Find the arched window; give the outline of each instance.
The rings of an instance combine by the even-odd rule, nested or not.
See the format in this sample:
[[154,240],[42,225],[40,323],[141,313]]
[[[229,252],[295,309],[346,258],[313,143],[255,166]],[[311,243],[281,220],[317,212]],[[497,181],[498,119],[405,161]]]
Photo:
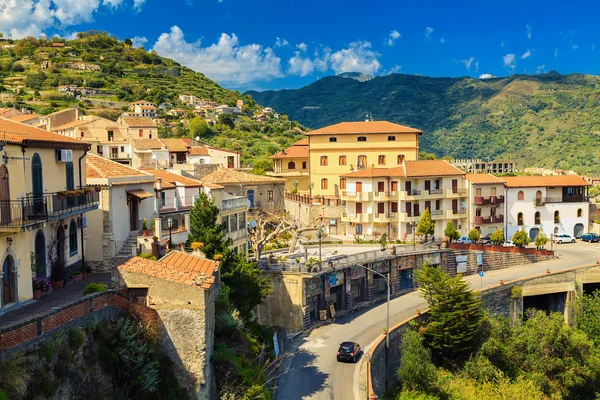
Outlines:
[[9,254],[5,259],[3,263],[2,272],[3,272],[2,283],[3,290],[2,291],[2,295],[0,303],[0,307],[4,306],[10,303],[13,303],[17,301],[17,272],[15,269],[15,265],[13,257]]
[[339,158],[339,164],[340,166],[344,166],[347,165],[347,159],[345,155],[340,155]]
[[524,193],[523,191],[519,191],[518,194],[518,199],[519,201],[523,201],[524,199]]
[[326,178],[322,178],[321,181],[321,189],[323,190],[327,190],[328,188],[328,179]]
[[396,137],[394,136],[388,136],[387,140],[390,141],[395,141],[396,139]]
[[362,169],[367,168],[367,156],[365,155],[359,155],[357,159],[357,167],[358,169]]
[[386,163],[386,156],[384,155],[379,155],[378,158],[378,165],[385,165]]
[[294,170],[295,168],[295,162],[291,161],[289,162],[288,163],[288,169],[290,170]]
[[537,191],[536,192],[536,200],[541,200],[542,196],[542,192],[539,190]]
[[329,140],[329,142],[337,142],[337,138],[335,137],[330,137]]
[[74,219],[70,221],[69,232],[69,247],[70,255],[72,256],[76,255],[78,250],[77,233],[77,225],[75,220]]
[[559,211],[555,211],[554,214],[554,223],[560,223],[560,215]]
[[340,178],[339,182],[339,186],[340,190],[345,190],[346,188],[346,178]]
[[35,273],[36,277],[46,278],[47,274],[46,267],[46,247],[45,236],[41,228],[36,234],[34,242],[35,256]]
[[320,165],[323,166],[327,166],[328,164],[328,156],[321,156],[320,159]]
[[582,217],[583,215],[583,211],[580,207],[577,211],[577,217]]
[[307,168],[307,164],[306,161],[303,161],[302,164],[302,169],[306,169]]
[[519,214],[518,212],[517,219],[517,225],[522,226],[523,224],[523,214],[521,211]]
[[534,220],[534,224],[538,225],[541,224],[541,215],[539,211],[535,213]]
[[402,154],[398,154],[400,155],[397,155],[397,164],[400,165],[404,162],[405,158],[406,157]]
[[367,137],[363,136],[359,136],[358,138],[357,136],[357,141],[360,142],[365,142],[367,141]]

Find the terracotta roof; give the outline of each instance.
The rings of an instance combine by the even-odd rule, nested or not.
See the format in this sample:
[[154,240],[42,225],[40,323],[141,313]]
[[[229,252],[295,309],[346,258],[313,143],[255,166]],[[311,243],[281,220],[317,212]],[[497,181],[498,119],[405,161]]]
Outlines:
[[135,151],[136,150],[156,150],[163,149],[163,145],[161,141],[158,139],[132,139]]
[[209,289],[215,281],[215,272],[218,271],[218,263],[214,261],[203,258],[196,257],[189,254],[178,251],[172,251],[158,261],[150,260],[138,257],[134,257],[116,268],[120,270],[141,274],[189,286],[205,289]]
[[77,139],[71,138],[18,122],[6,118],[0,117],[0,132],[2,132],[2,138],[6,137],[6,141],[10,143],[17,143],[19,144],[30,141],[37,141],[57,143],[67,143],[81,145],[82,148],[89,147],[89,144]]
[[21,122],[23,123],[30,120],[37,118],[41,117],[40,116],[34,113],[35,114],[29,114],[17,115],[10,117],[9,118],[9,119],[17,122]]
[[121,186],[132,185],[136,185],[152,183],[154,182],[151,180],[126,180],[128,181],[123,181],[113,182],[109,185],[114,186]]
[[286,179],[275,178],[247,173],[225,168],[218,168],[218,169],[201,178],[203,182],[212,183],[226,186],[232,184],[242,184],[246,183],[250,184],[275,184],[284,183]]
[[206,187],[210,189],[224,189],[224,186],[212,183],[201,181],[202,186]]
[[589,182],[585,181],[581,176],[573,175],[568,175],[566,176],[528,176],[506,177],[501,178],[505,181],[505,186],[510,188],[525,187],[558,187],[581,186],[592,186]]
[[[182,176],[162,169],[146,169],[142,170],[155,176],[155,183],[158,178],[162,179],[162,184],[163,188],[171,188],[175,187],[175,182],[185,187],[198,187],[202,184],[200,181]],[[156,182],[155,187],[156,189]]]
[[126,193],[130,195],[134,196],[142,200],[148,198],[154,197],[154,194],[147,191],[143,189],[134,189],[132,190],[126,190]]
[[189,155],[208,155],[208,148],[204,146],[195,146],[197,147],[193,147],[189,148]]
[[170,152],[186,152],[188,151],[188,147],[186,143],[181,139],[175,138],[171,139],[159,139],[165,146]]
[[472,183],[475,184],[490,184],[499,183],[503,184],[504,182],[505,181],[500,178],[495,176],[487,173],[483,173],[479,174],[466,174],[466,179]]
[[51,127],[53,131],[59,131],[67,129],[71,129],[71,128],[90,123],[91,122],[98,120],[100,118],[92,118],[94,119],[86,120],[78,120],[59,126],[55,127]]
[[157,108],[153,106],[140,106],[140,109],[151,109],[156,110]]
[[304,138],[300,140],[293,144],[295,146],[300,145],[304,145],[308,146],[309,144],[309,140],[308,138]]
[[150,118],[146,117],[121,117],[122,124],[127,125],[131,127],[156,127],[156,123]]
[[333,125],[328,126],[311,131],[305,134],[310,135],[340,134],[377,133],[416,133],[422,136],[422,131],[417,129],[385,121],[369,121],[365,122],[343,122]]
[[151,175],[130,167],[93,154],[87,154],[86,159],[86,178],[100,178],[123,177],[141,177],[139,176],[147,177],[151,177]]
[[372,168],[356,171],[341,176],[345,177],[356,178],[364,177],[368,178],[373,177],[402,177],[409,178],[413,177],[442,176],[451,176],[464,175],[464,172],[453,166],[447,162],[442,160],[423,160],[421,161],[405,161],[405,167],[401,166],[390,168]]
[[287,149],[275,154],[268,158],[273,159],[296,158],[309,158],[309,147],[308,138],[305,138],[295,143]]
[[149,101],[141,100],[137,101],[129,104],[135,105],[133,104],[144,104],[148,103],[149,104],[154,104]]
[[236,151],[222,149],[207,145],[206,146],[207,148],[213,150],[225,152],[234,154],[238,154],[238,152]]
[[373,168],[365,169],[353,172],[347,174],[341,175],[342,177],[357,178],[361,178],[390,177],[405,177],[404,168],[401,166],[393,168]]
[[191,146],[191,139],[187,138],[183,138],[180,140],[182,140],[189,146]]

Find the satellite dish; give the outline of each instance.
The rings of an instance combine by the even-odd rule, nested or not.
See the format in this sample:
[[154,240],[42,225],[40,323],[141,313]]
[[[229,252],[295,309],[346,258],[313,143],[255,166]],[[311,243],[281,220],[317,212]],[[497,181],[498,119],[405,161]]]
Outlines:
[[196,135],[195,140],[199,142],[200,141],[200,137],[198,135],[197,137]]
[[255,220],[250,220],[249,223],[250,228],[254,228],[252,229],[256,228],[257,224]]

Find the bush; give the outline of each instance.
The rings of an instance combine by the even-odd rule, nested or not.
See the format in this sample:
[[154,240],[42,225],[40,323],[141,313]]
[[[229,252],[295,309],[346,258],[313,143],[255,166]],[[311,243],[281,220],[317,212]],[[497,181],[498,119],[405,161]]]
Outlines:
[[474,243],[476,243],[479,241],[480,237],[479,231],[477,229],[473,228],[469,233],[468,236],[470,240]]
[[530,244],[530,239],[526,232],[522,229],[514,233],[512,240],[513,244],[517,247],[525,247]]
[[435,367],[431,361],[431,351],[424,347],[423,343],[416,331],[409,329],[403,333],[401,340],[401,355],[400,366],[397,371],[398,378],[403,390],[418,391],[428,391],[435,385],[437,374]]
[[106,284],[102,283],[88,283],[84,288],[82,294],[84,295],[101,292],[108,290],[108,286]]
[[75,328],[69,332],[69,346],[74,350],[78,350],[83,344],[85,340],[85,332],[80,328]]
[[145,253],[141,254],[140,253],[139,257],[142,258],[150,260],[157,260],[157,259],[154,255]]
[[544,247],[547,244],[548,240],[549,240],[547,235],[542,231],[540,231],[538,235],[536,237],[534,241],[536,248],[540,249]]
[[497,230],[491,234],[490,239],[494,244],[499,244],[503,242],[504,240],[504,235],[502,230],[499,229]]

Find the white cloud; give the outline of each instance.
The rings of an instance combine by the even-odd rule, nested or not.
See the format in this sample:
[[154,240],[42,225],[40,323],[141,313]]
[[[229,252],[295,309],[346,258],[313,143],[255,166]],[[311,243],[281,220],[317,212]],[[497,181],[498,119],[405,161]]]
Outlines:
[[546,67],[545,65],[541,65],[536,68],[536,74],[538,74],[542,73],[546,71]]
[[503,41],[500,42],[500,47],[504,47],[505,46],[505,42]]
[[142,7],[146,1],[147,0],[134,0],[133,3],[133,7],[136,12],[140,12]]
[[528,49],[521,57],[521,59],[526,59],[531,56],[531,51]]
[[266,81],[283,76],[280,58],[275,55],[272,49],[258,44],[240,45],[238,37],[234,34],[230,35],[222,33],[217,43],[214,43],[204,48],[199,40],[193,43],[186,42],[183,31],[177,26],[173,26],[169,32],[161,34],[154,46],[154,50],[163,56],[171,58],[221,83],[236,86],[244,85],[256,81]]
[[386,41],[386,44],[391,47],[392,46],[394,46],[396,41],[401,37],[401,34],[396,30],[392,30],[389,35]]
[[572,47],[573,50],[576,50],[580,47],[576,44],[574,44]]
[[122,5],[123,1],[124,0],[103,0],[103,2],[102,4],[106,6],[115,9],[113,8],[117,8]]
[[440,44],[444,44],[446,43],[446,39],[442,36],[440,39]]
[[300,51],[305,52],[307,51],[307,45],[303,42],[301,43],[296,45],[296,46]]
[[557,58],[559,55],[558,49],[556,48],[555,47],[554,54],[554,58]]
[[484,74],[481,74],[479,77],[479,79],[489,79],[494,78],[494,76],[488,73]]
[[399,73],[400,72],[402,67],[399,65],[395,65],[395,66],[391,68],[388,72],[388,75],[391,74],[395,73]]
[[513,73],[516,67],[516,58],[515,54],[507,54],[503,57],[503,61],[504,67],[511,69]]
[[371,42],[363,41],[358,41],[356,42],[352,42],[347,49],[343,49],[331,54],[330,59],[330,68],[337,74],[345,72],[360,72],[373,75],[382,67],[378,59],[380,54],[372,50]]
[[478,60],[475,64],[475,72],[478,72],[479,70],[479,62]]
[[131,39],[132,41],[132,47],[135,48],[143,47],[148,41],[146,37],[135,36],[135,37]]
[[532,26],[531,24],[527,24],[526,27],[526,34],[528,39],[531,39],[532,37]]
[[471,58],[460,60],[457,62],[460,63],[464,64],[465,67],[468,72],[470,70],[472,65],[475,60],[475,58],[473,57],[469,57]]
[[288,73],[292,75],[298,75],[302,77],[309,75],[313,73],[315,69],[315,65],[313,61],[309,57],[305,57],[301,55],[301,53],[297,51],[293,57],[291,57],[288,61],[289,66]]
[[289,46],[289,42],[286,40],[279,37],[276,37],[275,47],[278,48],[278,47],[282,47]]
[[434,28],[430,27],[426,27],[425,32],[425,38],[428,39],[429,39],[429,38],[434,31]]

